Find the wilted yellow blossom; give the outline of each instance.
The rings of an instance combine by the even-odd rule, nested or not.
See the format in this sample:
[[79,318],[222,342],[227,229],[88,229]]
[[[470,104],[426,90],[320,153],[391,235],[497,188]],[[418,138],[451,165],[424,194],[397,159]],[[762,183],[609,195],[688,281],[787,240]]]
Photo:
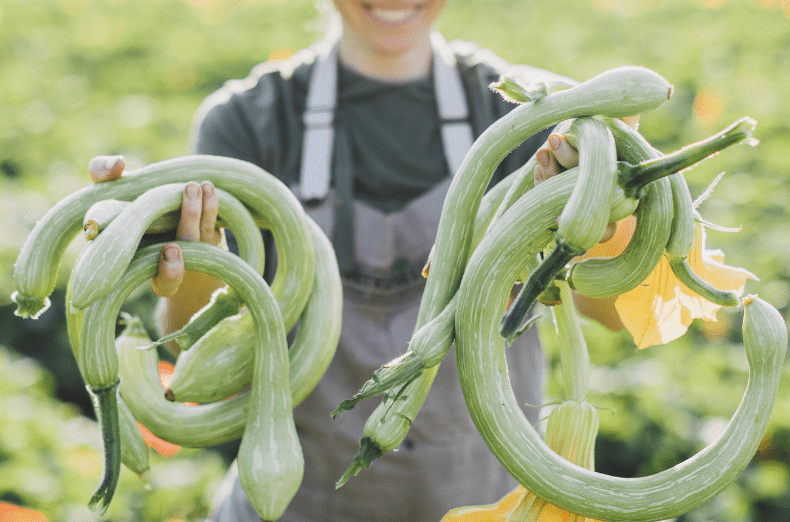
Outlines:
[[[637,347],[641,349],[675,340],[684,334],[694,319],[703,319],[707,321],[716,321],[716,312],[722,306],[704,299],[681,282],[674,274],[666,258],[662,257],[652,273],[636,288],[617,297],[615,307],[625,327],[633,337]],[[721,250],[706,250],[705,245],[705,231],[702,224],[696,223],[695,228],[695,243],[688,257],[688,263],[693,272],[717,289],[736,292],[739,296],[743,294],[747,279],[757,279],[753,274],[742,268],[728,266],[723,263],[724,255]],[[597,245],[588,251],[584,257],[612,257],[620,254],[630,240],[635,224],[635,218],[630,217],[621,223],[615,236],[609,241]]]

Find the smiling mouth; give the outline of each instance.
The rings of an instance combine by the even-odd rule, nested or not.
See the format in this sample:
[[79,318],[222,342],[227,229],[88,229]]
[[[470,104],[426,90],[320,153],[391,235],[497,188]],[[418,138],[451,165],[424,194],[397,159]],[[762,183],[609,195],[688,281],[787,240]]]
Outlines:
[[423,4],[418,4],[412,7],[397,9],[385,9],[380,7],[376,7],[367,3],[362,5],[363,9],[369,13],[373,17],[384,22],[391,23],[401,23],[407,21],[418,13],[424,7]]

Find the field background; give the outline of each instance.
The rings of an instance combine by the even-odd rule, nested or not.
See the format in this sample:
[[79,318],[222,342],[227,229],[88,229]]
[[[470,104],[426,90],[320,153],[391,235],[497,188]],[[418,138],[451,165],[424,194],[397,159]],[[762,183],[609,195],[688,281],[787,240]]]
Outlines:
[[[228,79],[245,77],[253,65],[272,56],[284,56],[320,38],[320,11],[313,0],[5,0],[0,7],[0,240],[0,500],[45,511],[52,520],[94,520],[84,506],[99,478],[101,462],[92,414],[66,342],[62,288],[81,243],[75,240],[62,266],[52,308],[36,321],[24,321],[12,315],[13,263],[28,232],[45,211],[69,193],[89,183],[85,166],[97,154],[124,154],[131,168],[189,153],[189,127],[199,102]],[[704,217],[723,226],[744,228],[740,233],[709,232],[708,247],[725,250],[727,264],[744,267],[760,276],[746,287],[787,314],[790,301],[790,105],[786,101],[790,78],[790,2],[784,0],[600,0],[578,1],[453,0],[438,23],[446,38],[474,40],[510,61],[543,67],[582,80],[621,64],[642,65],[656,70],[675,86],[674,98],[662,108],[641,118],[641,132],[665,153],[712,134],[743,115],[757,119],[758,148],[736,147],[686,173],[693,195],[697,197],[721,170],[727,173],[701,209]],[[746,383],[746,366],[740,334],[741,310],[724,310],[716,323],[694,323],[686,336],[669,344],[637,352],[625,332],[613,334],[589,323],[585,326],[593,364],[591,402],[602,408],[596,469],[619,476],[643,476],[669,467],[690,456],[716,437],[737,406]],[[228,447],[163,456],[152,452],[152,490],[148,491],[128,470],[106,519],[116,521],[201,520],[224,469]],[[756,458],[738,480],[708,504],[682,518],[686,521],[777,521],[790,519],[790,375],[786,375],[767,435]],[[559,382],[553,370],[548,399],[560,395]],[[144,291],[130,306],[141,312],[149,301]],[[553,346],[546,350],[556,369]]]

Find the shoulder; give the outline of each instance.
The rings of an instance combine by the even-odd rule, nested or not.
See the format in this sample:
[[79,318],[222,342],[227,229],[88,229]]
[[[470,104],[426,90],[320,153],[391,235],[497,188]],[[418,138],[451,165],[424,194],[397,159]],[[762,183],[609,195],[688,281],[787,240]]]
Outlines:
[[296,125],[304,105],[309,74],[318,53],[321,49],[321,43],[300,51],[285,59],[268,61],[255,65],[245,78],[226,81],[222,86],[204,99],[195,113],[191,135],[193,150],[200,153],[231,156],[253,162],[267,169],[277,169],[285,158],[280,157],[282,153],[273,153],[281,142],[287,142]]
[[[507,101],[490,89],[489,85],[506,75],[513,76],[526,84],[532,83],[560,81],[570,83],[579,83],[574,80],[549,70],[524,64],[513,64],[502,58],[492,51],[472,42],[456,40],[449,43],[453,50],[468,93],[475,131],[478,136],[496,120],[504,116],[519,105]],[[500,165],[494,180],[500,179],[524,164],[545,141],[551,129],[546,129],[527,139],[507,156]]]
[[528,83],[546,81],[560,81],[572,83],[578,83],[577,81],[549,70],[524,64],[513,64],[502,58],[490,49],[484,48],[473,42],[461,40],[455,40],[450,43],[462,72],[468,74],[476,74],[483,80],[490,82],[496,81],[503,75],[513,75]]
[[298,52],[286,59],[269,61],[261,63],[252,68],[249,75],[245,78],[228,80],[217,90],[205,98],[198,109],[197,116],[199,120],[211,116],[225,115],[246,106],[254,105],[259,110],[269,108],[281,101],[278,97],[282,96],[286,91],[296,93],[305,89],[310,67],[314,63],[316,54],[313,47]]

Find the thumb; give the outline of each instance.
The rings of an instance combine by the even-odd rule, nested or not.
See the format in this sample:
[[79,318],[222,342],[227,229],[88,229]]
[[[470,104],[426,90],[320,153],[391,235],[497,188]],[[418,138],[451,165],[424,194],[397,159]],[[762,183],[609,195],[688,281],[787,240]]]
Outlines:
[[96,156],[89,161],[88,170],[91,178],[94,183],[98,183],[106,181],[111,181],[121,177],[126,166],[125,159],[121,156]]
[[160,253],[158,268],[156,273],[152,278],[152,284],[154,293],[161,297],[170,297],[176,293],[184,277],[185,271],[184,261],[179,246],[173,243],[168,243],[162,249]]

